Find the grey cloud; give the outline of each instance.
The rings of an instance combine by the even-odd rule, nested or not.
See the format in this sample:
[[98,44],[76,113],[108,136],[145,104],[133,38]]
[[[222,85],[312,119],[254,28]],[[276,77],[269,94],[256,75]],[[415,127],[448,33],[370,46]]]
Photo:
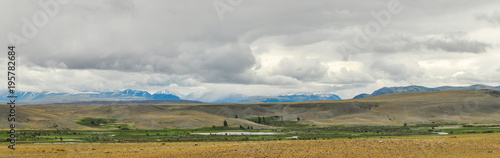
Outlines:
[[458,80],[462,82],[466,82],[468,84],[485,83],[489,83],[492,81],[493,81],[500,76],[500,73],[491,73],[473,72],[464,72],[464,73],[452,76],[454,80]]
[[294,35],[288,35],[284,37],[281,39],[284,45],[291,46],[303,45],[312,44],[312,43],[324,41],[328,39],[328,34],[327,34],[320,32],[304,32],[306,33],[302,33]]
[[467,52],[468,53],[482,53],[486,52],[487,48],[493,47],[491,44],[469,39],[465,32],[459,32],[458,33],[446,34],[420,40],[410,37],[406,35],[394,35],[390,37],[381,39],[377,41],[374,41],[372,45],[368,49],[376,53],[401,53],[408,52],[412,53],[416,51],[421,52],[427,50],[433,50],[450,52],[459,53]]
[[483,14],[479,14],[475,16],[476,19],[481,21],[485,21],[493,25],[498,26],[500,25],[500,10],[494,10],[493,13]]
[[133,1],[129,0],[106,0],[104,3],[109,9],[117,14],[129,14],[132,16],[134,16],[135,12],[135,6]]
[[346,86],[348,87],[355,88],[351,86],[353,85],[357,85],[358,86],[365,85],[369,83],[374,83],[375,79],[369,74],[365,72],[349,70],[345,68],[341,68],[339,72],[334,72],[330,73],[330,79],[325,82],[326,83],[332,83],[346,85],[352,85],[350,86]]
[[292,77],[302,81],[315,81],[319,80],[324,77],[328,70],[326,66],[322,64],[321,64],[320,60],[301,58],[283,58],[279,63],[277,68],[274,70],[273,74],[278,75],[283,75]]
[[[165,53],[157,52],[157,53],[145,51],[140,53],[128,52],[118,52],[100,56],[92,52],[87,55],[78,55],[44,56],[27,56],[27,58],[37,65],[41,65],[45,67],[59,67],[63,66],[69,69],[105,69],[125,71],[138,72],[144,71],[183,75],[191,75],[206,82],[240,82],[237,75],[245,72],[255,64],[255,60],[248,46],[238,44],[212,45],[201,43],[185,43],[180,45],[178,49],[167,49]],[[248,80],[243,83],[250,83]]]
[[196,44],[186,46],[190,50],[180,49],[181,53],[178,58],[170,61],[172,63],[166,63],[162,64],[162,67],[171,67],[166,69],[168,69],[177,74],[190,74],[195,75],[203,81],[208,82],[215,82],[244,83],[251,83],[252,81],[242,75],[255,64],[255,59],[248,46],[231,44],[220,47],[211,48],[207,47],[204,49]]
[[284,44],[291,45],[301,45],[313,43],[322,40],[327,40],[329,35],[318,32],[318,30],[333,29],[338,30],[365,23],[373,18],[369,12],[373,10],[382,9],[386,8],[386,3],[361,3],[345,1],[330,1],[315,0],[307,2],[291,1],[248,1],[235,11],[231,13],[231,18],[226,19],[230,24],[237,23],[246,25],[242,27],[246,30],[241,37],[241,41],[250,42],[262,37],[283,35],[289,38]]
[[462,52],[477,53],[481,53],[485,52],[487,48],[491,47],[491,45],[487,43],[482,42],[468,39],[467,38],[463,33],[455,33],[457,34],[445,35],[444,36],[437,38],[432,38],[427,41],[423,43],[428,49],[435,50],[441,50],[449,52]]
[[419,50],[421,49],[421,45],[418,41],[407,35],[401,34],[396,34],[388,38],[384,38],[373,42],[372,46],[370,47],[374,52],[379,53],[397,53],[410,51],[415,50]]
[[422,69],[417,65],[419,64],[415,62],[411,62],[392,58],[392,60],[388,59],[382,60],[378,60],[372,63],[369,68],[371,70],[369,71],[371,75],[377,78],[381,78],[390,79],[396,81],[400,81],[409,80],[414,77],[420,77],[424,74]]
[[[380,81],[387,83],[421,77],[424,73],[418,66],[419,57],[431,60],[439,54],[440,58],[458,58],[456,52],[489,53],[492,41],[477,41],[464,35],[442,35],[447,32],[463,31],[465,34],[482,30],[490,25],[482,23],[465,23],[457,25],[462,20],[470,20],[469,16],[485,12],[481,9],[499,5],[496,1],[443,0],[434,2],[401,0],[405,8],[402,13],[392,16],[391,24],[372,40],[371,46],[364,53],[348,58],[354,62],[368,64],[367,68],[360,70],[346,69],[333,73],[321,63],[336,62],[341,55],[333,48],[354,39],[354,29],[376,19],[372,16],[370,12],[386,9],[387,0],[371,1],[367,4],[356,1],[330,0],[293,1],[281,0],[272,1],[256,0],[246,0],[231,11],[224,12],[225,21],[220,21],[211,1],[198,1],[192,0],[176,1],[172,0],[161,1],[88,0],[90,1],[72,1],[61,7],[60,12],[49,21],[47,25],[39,29],[39,33],[21,48],[20,58],[23,65],[29,65],[28,69],[37,69],[38,65],[45,71],[56,69],[76,73],[85,73],[89,71],[99,71],[102,78],[87,77],[89,81],[81,84],[62,83],[68,80],[77,80],[83,77],[74,74],[57,82],[44,83],[32,75],[34,86],[40,86],[60,83],[62,87],[76,87],[97,81],[103,84],[90,86],[104,87],[108,84],[117,84],[112,87],[125,87],[139,83],[141,74],[123,82],[106,82],[106,80],[120,80],[129,74],[146,73],[161,74],[158,80],[145,79],[145,83],[156,87],[169,84],[178,84],[182,86],[202,86],[212,83],[222,83],[256,85],[270,85],[278,87],[302,87],[308,84],[338,84],[334,86],[367,84],[372,86]],[[22,17],[31,18],[33,13],[41,10],[36,4],[21,0],[0,2],[1,6],[23,6],[2,10],[0,33],[4,35],[10,32],[19,34],[23,24]],[[254,56],[267,55],[271,56],[290,57],[278,63],[259,63]],[[484,17],[476,17],[493,23],[498,23],[498,12]],[[399,51],[412,58],[400,62]],[[106,74],[108,70],[120,74],[118,79]],[[448,16],[458,14],[463,19],[450,19]],[[431,50],[434,55],[413,53]],[[300,56],[318,58],[316,59],[296,59]],[[376,61],[378,56],[383,56],[386,60]],[[7,43],[5,38],[0,38],[0,43]],[[262,39],[266,39],[265,43],[255,44]],[[42,80],[48,80],[52,76],[46,75]],[[462,53],[473,57],[478,54]],[[264,64],[279,65],[274,67]]]

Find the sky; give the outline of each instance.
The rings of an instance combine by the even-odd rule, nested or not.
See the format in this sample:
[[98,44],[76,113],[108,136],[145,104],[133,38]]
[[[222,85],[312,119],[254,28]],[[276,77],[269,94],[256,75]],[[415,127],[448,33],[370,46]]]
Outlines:
[[[151,93],[166,89],[185,99],[201,99],[211,101],[233,94],[256,95],[275,95],[295,93],[334,93],[345,99],[349,99],[360,93],[369,93],[383,87],[418,85],[430,87],[482,84],[496,86],[500,85],[500,56],[499,52],[500,32],[500,1],[488,0],[441,0],[437,1],[395,0],[346,1],[342,0],[181,0],[87,0],[83,1],[51,0],[17,0],[13,1],[0,1],[0,40],[6,53],[8,45],[15,45],[17,54],[17,90],[22,91],[47,91],[75,93],[93,91],[113,91],[129,89],[145,90]],[[7,55],[0,60],[7,66]],[[8,78],[2,77],[0,82],[6,83]],[[7,86],[2,86],[1,90],[7,91]]]

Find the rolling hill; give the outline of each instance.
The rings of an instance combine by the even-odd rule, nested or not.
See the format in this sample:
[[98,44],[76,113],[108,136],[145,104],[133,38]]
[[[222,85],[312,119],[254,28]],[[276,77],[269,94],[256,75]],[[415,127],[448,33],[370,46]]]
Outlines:
[[[94,118],[110,118],[117,119],[119,124],[126,124],[135,128],[155,129],[168,128],[192,128],[216,125],[221,126],[223,121],[227,120],[230,126],[251,126],[258,128],[266,126],[243,119],[260,116],[283,116],[284,120],[294,121],[298,117],[302,118],[299,123],[311,124],[320,126],[333,125],[391,125],[407,123],[429,123],[433,122],[440,123],[472,123],[476,122],[487,123],[500,123],[500,91],[492,90],[456,90],[452,91],[443,91],[400,93],[389,94],[357,99],[280,103],[247,103],[241,104],[227,103],[223,104],[207,103],[179,104],[148,104],[144,105],[84,106],[55,105],[43,106],[17,106],[17,129],[52,129],[56,128],[87,129],[91,128],[74,123],[80,119],[89,117]],[[0,116],[7,116],[9,108],[5,105],[0,105]],[[0,119],[1,129],[7,129],[7,119]]]

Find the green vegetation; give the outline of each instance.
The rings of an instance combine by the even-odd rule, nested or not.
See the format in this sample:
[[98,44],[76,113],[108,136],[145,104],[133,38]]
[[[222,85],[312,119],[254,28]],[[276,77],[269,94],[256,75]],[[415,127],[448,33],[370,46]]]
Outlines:
[[[44,143],[61,142],[128,142],[184,142],[188,141],[192,142],[221,141],[251,141],[274,140],[286,140],[290,139],[311,140],[336,139],[349,139],[375,137],[391,137],[404,136],[427,135],[438,135],[434,132],[445,132],[451,135],[457,135],[483,133],[500,133],[499,125],[484,125],[456,124],[410,124],[398,126],[341,126],[319,127],[300,127],[295,124],[279,124],[279,122],[286,122],[277,117],[249,118],[256,121],[260,118],[262,123],[285,125],[289,127],[269,129],[253,129],[253,127],[233,126],[219,126],[205,127],[194,129],[178,129],[174,128],[151,130],[123,127],[111,129],[99,130],[18,130],[17,141],[21,143],[28,142],[40,142]],[[93,127],[115,127],[116,120],[112,119],[92,118],[86,118],[78,121],[83,124],[88,124]],[[0,131],[0,142],[7,142],[9,135],[7,131]],[[274,135],[249,135],[256,132],[274,133]],[[206,133],[204,135],[199,133]]]
[[96,128],[118,128],[123,130],[127,130],[131,128],[128,125],[118,124],[116,124],[117,120],[118,119],[114,119],[96,118],[83,118],[76,122],[78,124],[85,126]]
[[[281,118],[283,117],[277,116],[266,117],[262,117],[258,116],[260,117],[248,118],[247,120],[257,123],[265,125],[280,127],[305,127],[310,126],[307,124],[300,124],[296,121],[286,121]],[[299,118],[296,120],[300,120]]]
[[219,131],[236,130],[240,130],[241,129],[237,127],[221,126],[214,126],[211,128],[206,127],[198,128],[199,129],[203,131],[210,131],[214,132]]
[[[178,142],[193,141],[197,142],[202,141],[249,141],[278,140],[297,139],[306,140],[354,138],[385,137],[423,135],[429,135],[438,134],[435,132],[445,132],[453,135],[462,134],[487,133],[496,133],[500,132],[500,125],[496,124],[454,124],[450,123],[412,124],[408,124],[404,123],[399,126],[336,126],[322,127],[310,126],[306,124],[298,124],[299,118],[295,121],[284,121],[280,116],[266,117],[259,117],[253,118],[248,118],[247,120],[266,125],[280,127],[280,128],[259,129],[249,126],[245,127],[241,125],[233,126],[229,126],[226,120],[219,126],[205,127],[193,129],[164,129],[150,130],[133,128],[126,125],[117,124],[118,119],[94,118],[85,118],[81,119],[76,123],[95,128],[104,128],[100,130],[18,130],[17,139],[18,142],[44,142],[48,143],[55,142]],[[0,131],[0,142],[5,142],[9,141],[9,135],[7,131]],[[273,133],[270,135],[256,135],[260,132]]]
[[458,125],[466,125],[464,124],[445,123],[427,123],[425,124],[417,124],[414,126],[421,127],[438,127],[443,126]]

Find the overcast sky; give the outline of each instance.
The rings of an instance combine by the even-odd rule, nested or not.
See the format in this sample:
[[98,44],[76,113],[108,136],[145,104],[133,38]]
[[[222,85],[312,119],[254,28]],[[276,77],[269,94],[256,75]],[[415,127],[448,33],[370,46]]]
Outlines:
[[[32,0],[0,1],[0,33],[5,53],[9,44],[16,44],[18,53],[18,91],[53,91],[57,92],[110,91],[129,89],[147,90],[152,93],[167,89],[186,99],[195,99],[202,96],[208,101],[233,93],[249,95],[273,95],[303,92],[335,93],[345,100],[361,93],[368,93],[385,86],[400,86],[419,85],[431,87],[448,85],[455,86],[482,84],[499,86],[500,80],[500,56],[499,52],[500,32],[500,1],[490,0],[444,0],[436,1],[384,0],[356,1],[334,0],[162,0],[91,0],[71,1],[41,0],[39,4]],[[5,55],[1,60],[6,65],[7,59]],[[1,83],[7,82],[6,77],[1,77]]]

